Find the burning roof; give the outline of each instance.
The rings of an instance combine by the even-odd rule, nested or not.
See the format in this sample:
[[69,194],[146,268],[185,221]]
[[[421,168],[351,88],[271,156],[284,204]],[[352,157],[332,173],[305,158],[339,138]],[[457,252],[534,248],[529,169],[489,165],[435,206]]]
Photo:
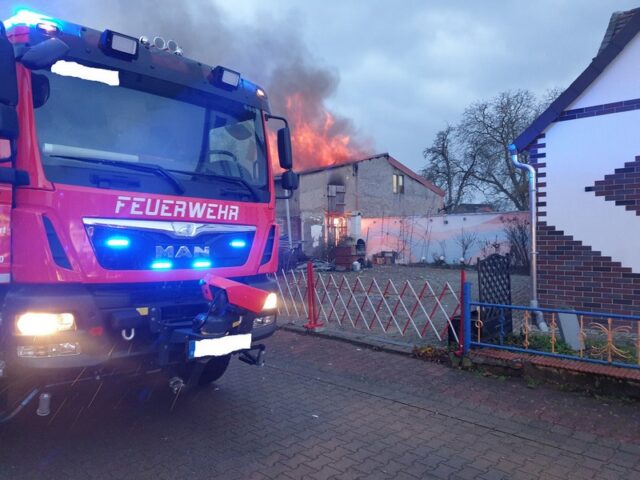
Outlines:
[[341,167],[347,165],[351,165],[373,160],[379,158],[386,158],[390,165],[424,186],[438,195],[444,197],[445,193],[444,191],[408,167],[397,160],[388,153],[383,153],[363,158],[352,158],[344,160],[339,163],[332,164],[325,166],[317,166],[305,168],[296,168],[297,173],[302,175],[319,172]]
[[[294,170],[298,171],[316,168],[324,168],[352,162],[352,158],[362,158],[371,154],[371,142],[363,139],[357,134],[350,120],[336,116],[327,109],[321,96],[311,96],[299,91],[294,91],[286,96],[284,116],[288,118],[291,124],[292,146],[296,165]],[[277,152],[274,132],[270,131],[270,142],[271,158],[277,163]]]

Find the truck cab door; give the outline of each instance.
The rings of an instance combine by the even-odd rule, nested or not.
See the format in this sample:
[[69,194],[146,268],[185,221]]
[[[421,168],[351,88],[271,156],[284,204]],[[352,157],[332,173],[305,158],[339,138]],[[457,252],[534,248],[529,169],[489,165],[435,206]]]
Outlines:
[[16,70],[16,65],[13,48],[7,37],[4,25],[0,21],[0,284],[9,282],[11,267],[10,261],[11,239],[11,214],[14,185],[20,184],[17,180],[17,171],[14,166],[16,140],[19,132],[17,113],[18,93]]

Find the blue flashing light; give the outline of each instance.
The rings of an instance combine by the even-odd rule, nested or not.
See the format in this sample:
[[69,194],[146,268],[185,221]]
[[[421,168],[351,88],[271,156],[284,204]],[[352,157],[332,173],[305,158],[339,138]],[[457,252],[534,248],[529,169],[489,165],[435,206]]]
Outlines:
[[6,29],[9,29],[16,26],[25,26],[32,27],[42,23],[51,23],[62,29],[62,23],[54,18],[25,9],[21,9],[16,11],[14,15],[3,22]]
[[228,244],[233,248],[244,248],[247,246],[247,242],[245,240],[241,239],[234,239]]
[[107,239],[105,243],[109,247],[115,249],[122,249],[130,247],[130,239],[126,237],[115,236]]
[[[13,16],[3,21],[4,25],[7,30],[17,26],[36,27],[41,24],[54,26],[59,30],[71,35],[81,37],[81,27],[75,24],[64,22],[58,19],[26,9],[17,9]],[[46,32],[46,28],[42,29]]]
[[192,263],[192,267],[195,268],[209,268],[212,266],[212,262],[210,260],[204,259],[197,259]]
[[156,260],[151,264],[151,268],[155,270],[164,270],[171,269],[173,265],[171,261],[167,260]]

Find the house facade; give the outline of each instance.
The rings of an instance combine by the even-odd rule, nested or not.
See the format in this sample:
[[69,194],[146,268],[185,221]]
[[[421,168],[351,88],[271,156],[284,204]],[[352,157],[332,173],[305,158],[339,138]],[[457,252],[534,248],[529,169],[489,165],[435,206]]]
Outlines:
[[640,78],[638,74],[640,62],[640,8],[631,11],[614,13],[597,56],[579,77],[514,143],[520,152],[528,152],[530,161],[538,171],[538,258],[539,298],[541,306],[564,307],[594,311],[640,314],[640,136]]
[[[289,201],[289,207],[293,240],[302,242],[303,252],[312,255],[325,245],[335,245],[348,235],[356,240],[361,237],[360,221],[365,218],[393,217],[436,214],[443,208],[444,192],[385,152],[378,155],[333,166],[308,170],[300,172],[300,186]],[[286,201],[277,201],[277,215],[281,223],[281,232],[286,232]]]

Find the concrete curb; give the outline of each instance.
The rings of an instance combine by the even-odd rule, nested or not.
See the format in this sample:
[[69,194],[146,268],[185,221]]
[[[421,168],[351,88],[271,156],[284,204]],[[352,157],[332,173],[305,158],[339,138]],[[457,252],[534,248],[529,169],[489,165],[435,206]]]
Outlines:
[[640,376],[637,370],[627,369],[616,367],[597,365],[570,360],[558,359],[528,354],[523,354],[499,350],[479,349],[471,352],[470,359],[476,367],[507,376],[521,377],[528,381],[545,384],[556,388],[595,395],[603,395],[621,398],[626,397],[631,399],[640,400]]

